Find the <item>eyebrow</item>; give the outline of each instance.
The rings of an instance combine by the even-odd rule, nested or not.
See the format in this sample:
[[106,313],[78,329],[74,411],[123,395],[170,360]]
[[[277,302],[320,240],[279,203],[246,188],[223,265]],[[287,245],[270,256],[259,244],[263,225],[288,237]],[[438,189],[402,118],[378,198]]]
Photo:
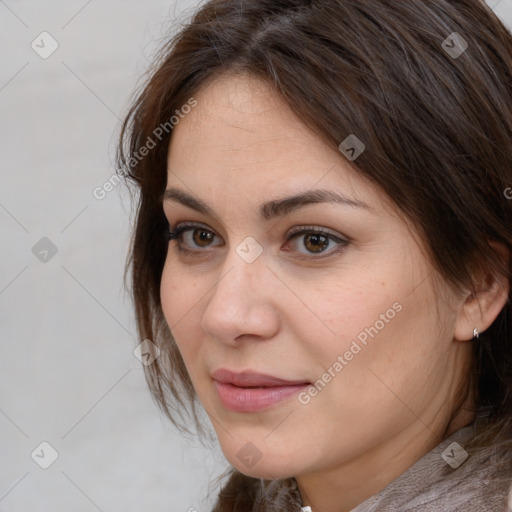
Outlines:
[[[333,191],[322,189],[315,189],[304,193],[279,199],[272,200],[264,203],[260,206],[260,216],[265,220],[270,220],[277,217],[282,217],[301,208],[311,204],[324,203],[333,203],[345,206],[365,209],[369,211],[374,209],[367,204],[361,201],[348,198],[340,194]],[[218,217],[208,205],[201,200],[188,194],[184,191],[174,187],[171,187],[165,190],[162,198],[164,202],[171,201],[177,202],[198,212],[218,219]]]

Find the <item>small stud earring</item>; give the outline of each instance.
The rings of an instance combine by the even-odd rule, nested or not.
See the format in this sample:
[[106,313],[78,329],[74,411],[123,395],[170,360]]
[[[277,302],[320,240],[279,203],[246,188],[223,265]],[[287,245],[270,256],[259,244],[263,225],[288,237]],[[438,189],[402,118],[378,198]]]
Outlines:
[[474,340],[475,338],[478,339],[479,337],[479,332],[477,328],[474,328],[473,335]]

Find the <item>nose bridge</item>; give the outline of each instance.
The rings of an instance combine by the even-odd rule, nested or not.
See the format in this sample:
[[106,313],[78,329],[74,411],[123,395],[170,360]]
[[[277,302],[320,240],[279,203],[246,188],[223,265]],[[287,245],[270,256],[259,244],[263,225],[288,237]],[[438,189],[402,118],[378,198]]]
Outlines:
[[272,294],[268,286],[263,286],[269,271],[261,254],[255,257],[254,248],[249,240],[231,248],[225,260],[222,273],[212,290],[203,313],[202,328],[210,336],[217,340],[222,340],[226,342],[233,341],[241,334],[251,334],[261,336],[268,336],[276,326],[276,318],[268,304]]
[[247,262],[239,253],[244,247],[240,245],[230,250],[230,253],[226,259],[222,274],[212,292],[210,303],[215,300],[221,300],[224,304],[240,308],[247,307],[246,301],[255,299],[259,295],[257,284],[262,282],[265,278],[264,276],[266,269],[263,259],[259,257],[251,262]]
[[253,236],[247,236],[230,248],[224,263],[224,269],[226,269],[219,280],[216,288],[220,287],[225,288],[233,287],[230,293],[238,294],[252,291],[252,296],[257,289],[255,285],[262,280],[267,269],[263,255],[263,248]]

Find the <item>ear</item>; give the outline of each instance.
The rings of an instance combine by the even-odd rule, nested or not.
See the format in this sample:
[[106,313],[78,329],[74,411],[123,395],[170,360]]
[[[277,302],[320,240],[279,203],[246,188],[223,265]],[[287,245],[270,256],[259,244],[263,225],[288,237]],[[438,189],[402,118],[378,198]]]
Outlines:
[[[455,325],[454,334],[454,338],[461,341],[473,339],[473,332],[475,328],[481,333],[487,329],[492,324],[508,301],[510,289],[510,283],[506,276],[493,274],[488,268],[487,271],[474,276],[475,292],[468,292],[463,301]],[[510,261],[510,251],[503,245],[492,242],[488,242],[500,255],[504,262],[508,265]]]

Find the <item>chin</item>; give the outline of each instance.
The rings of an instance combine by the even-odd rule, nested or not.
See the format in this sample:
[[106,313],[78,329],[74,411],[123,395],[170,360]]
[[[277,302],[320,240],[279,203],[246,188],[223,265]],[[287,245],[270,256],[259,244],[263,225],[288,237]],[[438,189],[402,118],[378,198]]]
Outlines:
[[228,446],[221,445],[222,450],[229,463],[238,471],[249,477],[266,479],[268,480],[288,478],[300,472],[297,461],[290,455],[297,451],[291,448],[286,450],[281,444],[281,451],[277,451],[272,447],[262,447],[250,441],[243,443],[239,446],[234,446],[233,443],[228,441]]

